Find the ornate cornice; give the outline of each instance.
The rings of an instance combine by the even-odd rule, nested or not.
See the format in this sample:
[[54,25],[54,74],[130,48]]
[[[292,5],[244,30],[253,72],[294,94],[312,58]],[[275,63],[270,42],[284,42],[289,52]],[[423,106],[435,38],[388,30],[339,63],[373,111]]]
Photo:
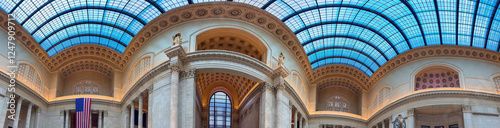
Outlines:
[[375,114],[371,115],[369,119],[368,120],[374,119],[381,114],[394,109],[399,106],[416,101],[417,100],[429,98],[450,98],[448,97],[457,98],[474,98],[483,99],[487,100],[500,101],[500,95],[492,93],[480,92],[468,90],[450,89],[451,90],[439,89],[435,89],[437,90],[432,90],[420,92],[405,96],[390,103],[376,112]]
[[369,77],[367,76],[361,71],[356,68],[350,66],[344,65],[336,64],[334,65],[329,65],[321,67],[315,70],[312,74],[313,77],[309,77],[311,83],[319,83],[329,78],[334,77],[342,76],[348,79],[352,79],[352,81],[356,81],[357,85],[363,89],[366,90],[368,89],[369,81]]
[[81,58],[87,59],[91,58],[96,60],[100,60],[108,64],[116,69],[117,69],[121,70],[125,65],[129,59],[130,58],[124,58],[121,54],[114,50],[104,46],[92,44],[82,44],[84,45],[79,45],[68,48],[58,53],[48,60],[49,61],[44,62],[49,68],[52,71],[59,70],[60,68],[68,63],[73,63],[73,61],[83,59]]
[[465,113],[471,113],[472,111],[471,106],[469,105],[462,105],[462,111]]
[[127,47],[124,52],[124,57],[129,57],[134,55],[139,49],[156,36],[156,35],[168,30],[168,28],[184,23],[188,21],[193,21],[202,19],[225,18],[233,19],[253,24],[267,31],[277,38],[283,45],[287,47],[296,58],[305,72],[309,75],[312,71],[307,55],[300,42],[291,30],[278,18],[266,11],[248,4],[233,2],[208,2],[204,3],[192,4],[176,8],[162,14],[151,21],[135,36]]

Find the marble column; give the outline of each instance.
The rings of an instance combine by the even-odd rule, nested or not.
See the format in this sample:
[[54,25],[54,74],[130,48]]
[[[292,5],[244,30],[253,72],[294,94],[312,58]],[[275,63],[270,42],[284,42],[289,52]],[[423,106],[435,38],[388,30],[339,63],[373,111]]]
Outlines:
[[[179,122],[184,122],[178,125],[178,127],[187,128],[193,128],[197,127],[196,123],[201,123],[196,121],[197,119],[196,115],[198,114],[197,111],[198,111],[196,105],[197,105],[196,80],[196,69],[194,68],[189,68],[181,73],[181,77],[180,81],[183,81],[182,88],[182,94],[179,95],[179,99],[183,99],[183,100],[179,102],[182,103],[182,107],[177,110],[184,113],[178,117],[180,118]],[[231,124],[233,126],[238,126],[238,122],[232,121]],[[236,114],[232,116],[235,117],[239,117]]]
[[25,128],[29,128],[30,127],[31,117],[31,113],[33,104],[34,103],[30,102],[28,107],[26,119]]
[[464,124],[464,128],[473,128],[472,118],[471,107],[470,105],[462,105],[463,117]]
[[102,122],[102,115],[103,111],[102,110],[98,110],[98,128],[102,128],[103,127]]
[[70,128],[69,123],[70,125],[69,120],[69,110],[64,110],[65,116],[65,128]]
[[135,103],[132,99],[130,106],[130,128],[134,128],[134,115]]
[[41,126],[41,124],[40,120],[41,122],[41,115],[42,111],[39,105],[36,110],[37,114],[36,112],[36,122],[35,127],[41,128],[40,124]]
[[142,116],[143,112],[143,96],[141,93],[140,96],[138,98],[139,102],[138,105],[139,103],[138,110],[138,128],[142,128],[143,126],[143,114]]
[[[279,66],[275,68],[273,72],[273,84],[276,90],[276,95],[275,100],[276,105],[275,112],[276,121],[275,119],[276,128],[283,128],[290,127],[290,121],[286,119],[287,118],[283,115],[287,115],[284,110],[285,110],[285,104],[283,100],[287,100],[284,97],[283,92],[286,88],[285,83],[286,83],[285,78],[291,73],[282,65],[277,65]],[[289,101],[285,101],[287,104],[288,102]]]
[[262,128],[269,128],[274,126],[272,126],[273,122],[273,117],[272,113],[273,107],[273,95],[272,97],[273,88],[274,87],[269,84],[264,82],[265,83],[261,83],[261,90],[262,88],[260,100],[261,104],[259,114],[259,127]]
[[408,110],[407,115],[407,119],[405,120],[406,124],[406,128],[415,128],[415,122],[414,113],[415,109],[413,108],[412,108]]
[[20,114],[22,102],[24,99],[23,97],[20,97],[18,100],[15,113],[15,117],[14,121],[13,128],[18,128]]
[[286,114],[284,114],[283,95],[284,85],[277,85],[276,88],[276,110],[275,114],[276,120],[276,128],[285,128],[286,126],[286,122],[284,122],[282,118],[285,118],[282,116]]
[[148,119],[147,117],[147,127],[150,128],[151,128],[153,123],[152,122],[153,112],[152,114],[152,109],[154,105],[153,104],[153,98],[152,93],[154,89],[154,86],[152,85],[151,84],[148,88],[148,99],[149,103],[148,101],[147,115]]

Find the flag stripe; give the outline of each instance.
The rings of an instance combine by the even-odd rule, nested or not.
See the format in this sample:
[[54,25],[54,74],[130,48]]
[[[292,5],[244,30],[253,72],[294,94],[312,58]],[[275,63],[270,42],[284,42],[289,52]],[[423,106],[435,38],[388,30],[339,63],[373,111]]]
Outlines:
[[91,99],[89,98],[78,98],[75,103],[76,109],[76,116],[75,122],[76,128],[90,128],[91,126],[90,118],[91,116]]

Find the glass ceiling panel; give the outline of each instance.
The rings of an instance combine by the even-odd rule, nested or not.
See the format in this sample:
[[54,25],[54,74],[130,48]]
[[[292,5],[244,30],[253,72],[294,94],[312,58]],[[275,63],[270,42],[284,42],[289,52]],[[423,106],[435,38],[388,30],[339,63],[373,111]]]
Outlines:
[[[245,3],[265,10],[284,22],[295,34],[303,46],[310,59],[313,69],[330,64],[343,64],[352,66],[359,69],[369,76],[387,61],[401,53],[414,48],[430,45],[460,45],[484,48],[490,50],[499,51],[500,31],[500,12],[499,8],[500,0],[480,1],[470,0],[451,1],[447,0],[325,0],[232,0],[236,2]],[[225,0],[89,0],[5,0],[0,2],[0,7],[6,12],[15,14],[19,23],[32,35],[51,56],[69,47],[81,44],[95,44],[109,47],[122,53],[132,38],[149,22],[163,13],[172,9],[190,4],[205,2],[227,1]]]

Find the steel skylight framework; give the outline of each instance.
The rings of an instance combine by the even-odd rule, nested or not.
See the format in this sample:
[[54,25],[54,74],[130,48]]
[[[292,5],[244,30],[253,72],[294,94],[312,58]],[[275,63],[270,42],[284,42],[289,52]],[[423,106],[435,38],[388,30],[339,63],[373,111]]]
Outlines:
[[[490,50],[499,51],[500,31],[500,14],[498,13],[500,0],[356,0],[228,0],[249,4],[267,11],[283,21],[296,35],[307,53],[313,69],[332,64],[343,64],[355,67],[370,76],[382,65],[397,55],[414,48],[430,45],[460,45],[484,48]],[[203,2],[214,2],[222,0],[147,0],[143,1],[131,0],[116,0],[112,1],[104,0],[44,0],[6,0],[0,2],[0,7],[6,12],[16,14],[17,20],[40,44],[51,57],[69,47],[81,44],[96,44],[106,46],[122,53],[131,40],[145,24],[166,11],[185,5]]]

